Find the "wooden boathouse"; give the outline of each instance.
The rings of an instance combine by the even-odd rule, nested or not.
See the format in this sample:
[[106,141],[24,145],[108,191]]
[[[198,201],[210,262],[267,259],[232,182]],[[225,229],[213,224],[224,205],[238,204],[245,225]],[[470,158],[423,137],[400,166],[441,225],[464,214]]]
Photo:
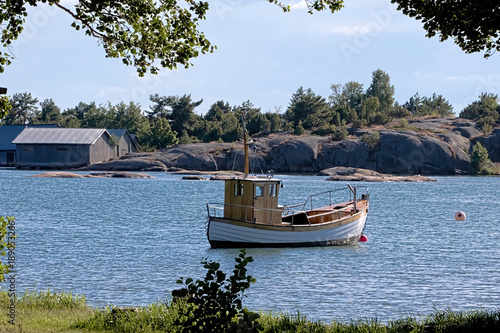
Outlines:
[[116,151],[116,147],[110,142],[111,134],[105,129],[61,128],[25,128],[15,139],[12,143],[16,145],[16,166],[20,168],[36,168],[53,169],[74,168],[107,161],[115,157]]
[[4,125],[0,126],[0,166],[3,167],[7,166],[8,167],[15,166],[17,160],[16,155],[16,145],[12,143],[15,138],[27,127],[46,128],[55,128],[59,126],[55,124],[43,124],[41,125]]
[[125,129],[106,129],[111,136],[116,140],[118,144],[116,147],[116,152],[115,157],[120,157],[125,155],[131,152],[137,152],[137,140]]

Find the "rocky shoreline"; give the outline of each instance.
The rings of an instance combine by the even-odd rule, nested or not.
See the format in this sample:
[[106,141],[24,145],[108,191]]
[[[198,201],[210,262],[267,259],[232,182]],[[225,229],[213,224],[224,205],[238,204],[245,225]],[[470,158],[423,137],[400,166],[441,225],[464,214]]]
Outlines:
[[82,174],[78,174],[69,172],[51,171],[52,172],[47,172],[40,174],[34,175],[28,177],[51,178],[154,178],[154,177],[145,173],[131,172],[111,172],[91,173],[86,175]]
[[[348,137],[341,141],[333,141],[332,136],[294,136],[286,134],[256,138],[250,148],[250,159],[252,172],[262,174],[270,172],[286,174],[294,173],[307,174],[315,174],[334,167],[346,167],[371,170],[381,174],[398,175],[453,175],[468,174],[471,148],[478,140],[488,149],[492,162],[500,162],[500,129],[496,129],[488,136],[484,137],[473,121],[457,118],[424,118],[422,119],[408,119],[408,126],[400,128],[396,122],[383,128],[360,129],[350,128]],[[176,172],[184,170],[188,173],[201,172],[215,173],[243,169],[243,143],[205,143],[183,144],[150,153],[131,153],[117,160],[88,166],[78,170],[107,171]],[[365,175],[363,179],[370,179],[370,175]]]
[[383,174],[370,170],[358,168],[335,167],[321,171],[319,174],[321,176],[330,176],[325,180],[330,181],[346,181],[351,182],[355,181],[374,182],[436,182],[437,180],[433,178],[419,175],[399,176],[388,174]]

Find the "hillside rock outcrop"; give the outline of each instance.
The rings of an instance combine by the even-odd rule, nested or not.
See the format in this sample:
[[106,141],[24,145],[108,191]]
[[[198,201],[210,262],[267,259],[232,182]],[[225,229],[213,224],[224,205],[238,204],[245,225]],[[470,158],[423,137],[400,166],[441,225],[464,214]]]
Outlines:
[[[312,136],[304,137],[284,137],[279,141],[268,138],[261,138],[254,144],[250,154],[252,169],[257,173],[265,173],[270,170],[279,173],[316,173],[324,169],[340,166],[369,169],[384,173],[405,174],[449,174],[464,173],[468,171],[469,157],[465,150],[469,149],[468,139],[453,133],[431,136],[409,131],[379,130],[380,138],[376,146],[370,146],[359,137],[336,142],[329,137],[316,137]],[[243,166],[243,148],[241,143],[234,146],[230,144],[208,143],[200,143],[192,145],[181,145],[158,152],[156,158],[170,168],[174,167],[190,170],[214,171],[219,170],[241,170]]]
[[[460,174],[467,173],[469,169],[471,142],[480,141],[490,152],[490,158],[494,161],[500,161],[500,129],[495,130],[489,137],[476,137],[481,134],[473,121],[455,118],[408,119],[408,126],[399,130],[396,124],[392,129],[383,128],[377,130],[379,135],[374,135],[375,129],[350,129],[351,136],[341,141],[333,141],[332,137],[277,135],[252,140],[249,146],[250,154],[250,166],[253,173],[308,173],[315,174],[322,170],[340,166],[347,167],[368,169],[382,173],[395,174]],[[140,153],[130,154],[118,160],[105,164],[88,166],[93,170],[132,170],[136,171],[173,170],[183,169],[188,170],[215,171],[227,170],[242,171],[244,163],[242,141],[233,143],[205,143],[183,144],[151,153]],[[376,139],[367,140],[370,136]]]
[[469,156],[463,149],[467,147],[462,141],[455,138],[456,141],[450,140],[446,142],[442,139],[426,135],[419,135],[415,132],[405,131],[381,130],[380,135],[379,149],[371,154],[371,160],[373,164],[370,169],[385,173],[414,174],[452,174],[466,172],[469,162]]

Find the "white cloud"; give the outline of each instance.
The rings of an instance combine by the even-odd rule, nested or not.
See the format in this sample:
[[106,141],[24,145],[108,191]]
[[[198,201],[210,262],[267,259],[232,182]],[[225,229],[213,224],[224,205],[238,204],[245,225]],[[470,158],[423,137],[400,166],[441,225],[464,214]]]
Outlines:
[[329,27],[327,30],[328,33],[333,34],[349,35],[350,36],[355,35],[361,33],[367,33],[374,29],[373,28],[373,27],[368,24],[365,24],[361,25],[342,25]]
[[307,5],[305,1],[303,0],[297,3],[289,5],[292,10],[302,10],[307,9]]

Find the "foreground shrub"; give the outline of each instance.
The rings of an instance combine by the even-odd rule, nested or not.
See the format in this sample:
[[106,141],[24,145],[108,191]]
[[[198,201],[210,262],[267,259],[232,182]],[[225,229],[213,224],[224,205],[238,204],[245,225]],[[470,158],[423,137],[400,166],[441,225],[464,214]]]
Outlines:
[[261,328],[256,320],[260,316],[243,308],[242,303],[243,293],[256,280],[251,276],[247,274],[246,264],[253,261],[253,257],[246,257],[246,252],[243,248],[237,257],[232,276],[226,279],[226,274],[220,270],[220,263],[205,260],[201,262],[207,270],[205,279],[194,281],[190,277],[185,280],[181,278],[177,282],[183,284],[187,299],[187,304],[181,317],[175,323],[182,326],[185,332],[256,332]]

